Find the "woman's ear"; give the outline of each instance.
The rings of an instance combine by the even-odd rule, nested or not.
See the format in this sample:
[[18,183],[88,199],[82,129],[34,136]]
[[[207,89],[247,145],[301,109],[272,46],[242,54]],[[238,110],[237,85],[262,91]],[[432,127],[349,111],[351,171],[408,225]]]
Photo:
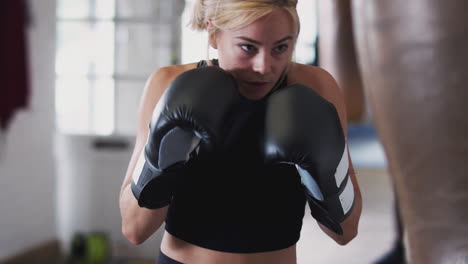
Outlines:
[[209,44],[213,49],[217,49],[217,44],[216,31],[213,25],[210,20],[207,20],[206,23],[206,28],[208,33],[209,43]]

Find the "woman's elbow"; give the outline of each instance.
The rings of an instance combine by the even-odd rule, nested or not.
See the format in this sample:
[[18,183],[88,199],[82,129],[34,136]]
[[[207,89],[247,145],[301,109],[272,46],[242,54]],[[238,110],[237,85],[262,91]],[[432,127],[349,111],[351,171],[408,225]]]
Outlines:
[[341,236],[338,236],[335,240],[339,245],[344,246],[346,245],[356,237],[358,233],[357,229],[354,229],[356,230],[346,232],[346,233]]
[[128,225],[123,224],[122,227],[122,233],[126,239],[130,242],[135,245],[139,245],[143,243],[143,242],[147,239],[140,234],[138,233],[136,229],[127,224]]

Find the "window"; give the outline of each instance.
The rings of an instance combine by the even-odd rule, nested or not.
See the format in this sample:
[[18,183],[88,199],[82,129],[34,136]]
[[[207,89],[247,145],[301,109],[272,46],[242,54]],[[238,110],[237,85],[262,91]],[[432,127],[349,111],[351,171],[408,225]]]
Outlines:
[[142,90],[149,75],[157,68],[180,62],[180,15],[184,6],[184,0],[57,0],[57,22],[56,81],[56,114],[58,130],[63,133],[74,134],[109,135],[113,134],[126,135],[134,135],[136,127],[136,115]]
[[316,42],[318,33],[317,24],[318,19],[317,16],[317,0],[298,1],[297,9],[299,18],[301,22],[301,30],[297,41],[295,53],[295,61],[299,63],[308,64],[312,64],[316,60],[317,56]]

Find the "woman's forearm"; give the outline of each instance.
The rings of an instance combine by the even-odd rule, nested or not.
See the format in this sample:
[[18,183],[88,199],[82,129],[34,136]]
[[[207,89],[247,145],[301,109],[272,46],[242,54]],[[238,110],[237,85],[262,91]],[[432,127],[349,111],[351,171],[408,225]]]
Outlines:
[[167,212],[168,206],[157,209],[150,209],[139,207],[137,201],[133,195],[130,184],[128,184],[122,191],[120,199],[120,208],[122,220],[122,232],[127,239],[134,244],[140,244],[150,237],[153,233],[157,231],[165,219]]

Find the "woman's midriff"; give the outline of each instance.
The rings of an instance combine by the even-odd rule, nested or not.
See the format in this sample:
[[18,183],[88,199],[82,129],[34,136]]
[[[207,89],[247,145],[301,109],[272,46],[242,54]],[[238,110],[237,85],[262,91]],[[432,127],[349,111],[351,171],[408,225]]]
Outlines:
[[273,264],[296,264],[296,246],[294,245],[287,248],[278,250],[258,253],[246,253],[248,254],[231,253],[216,251],[200,247],[181,240],[165,231],[162,241],[161,250],[167,256],[180,262],[187,264],[217,264],[221,263],[226,264],[260,264],[264,263]]

